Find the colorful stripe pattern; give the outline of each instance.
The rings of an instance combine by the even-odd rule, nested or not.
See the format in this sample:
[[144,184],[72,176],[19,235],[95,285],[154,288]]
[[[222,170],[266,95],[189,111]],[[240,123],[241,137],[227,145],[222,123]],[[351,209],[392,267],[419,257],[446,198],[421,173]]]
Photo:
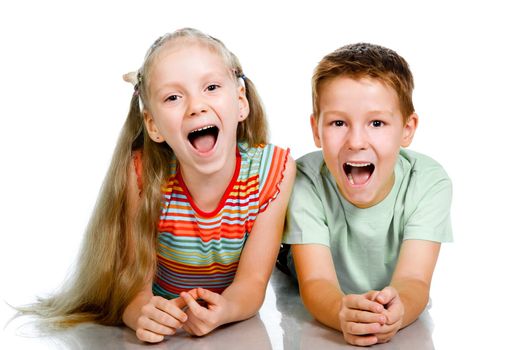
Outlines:
[[153,286],[153,293],[169,299],[178,297],[180,292],[200,287],[219,293],[232,283],[237,269],[242,249],[257,217],[279,193],[279,185],[282,180],[285,166],[289,151],[269,144],[261,147],[249,148],[243,144],[239,144],[237,152],[237,166],[232,180],[217,209],[210,213],[206,213],[197,208],[193,202],[177,169],[176,159],[172,160],[171,175],[168,182],[163,190],[164,204],[159,224],[158,247],[158,263],[156,276]]

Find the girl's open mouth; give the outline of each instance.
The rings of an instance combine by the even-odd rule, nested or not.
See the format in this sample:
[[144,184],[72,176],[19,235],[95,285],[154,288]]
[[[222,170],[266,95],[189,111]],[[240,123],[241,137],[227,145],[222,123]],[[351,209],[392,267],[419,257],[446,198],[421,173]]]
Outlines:
[[367,183],[373,173],[375,168],[374,164],[370,163],[352,163],[348,162],[343,165],[343,169],[351,185],[363,185]]
[[188,135],[188,139],[191,144],[198,152],[203,153],[207,153],[213,149],[217,141],[219,133],[219,129],[214,125],[208,125],[201,128],[191,131]]

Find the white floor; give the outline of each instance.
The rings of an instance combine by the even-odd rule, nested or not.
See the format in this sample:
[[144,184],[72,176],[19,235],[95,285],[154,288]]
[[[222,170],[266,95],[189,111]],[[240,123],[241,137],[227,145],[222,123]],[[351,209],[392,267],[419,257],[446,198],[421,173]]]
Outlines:
[[[191,337],[185,333],[180,333],[153,347],[161,349],[244,349],[253,350],[276,349],[336,349],[355,348],[345,345],[340,333],[323,326],[313,320],[301,304],[295,284],[280,272],[276,270],[273,274],[264,304],[258,315],[248,320],[223,327],[206,336],[198,338]],[[149,349],[150,346],[139,342],[131,330],[123,327],[109,327],[90,324],[77,327],[67,331],[42,334],[29,319],[18,318],[12,321],[4,330],[0,344],[1,349],[141,349]],[[433,334],[434,324],[427,310],[415,323],[398,333],[390,343],[377,346],[377,349],[395,349],[409,350],[422,349],[426,350],[434,349]]]

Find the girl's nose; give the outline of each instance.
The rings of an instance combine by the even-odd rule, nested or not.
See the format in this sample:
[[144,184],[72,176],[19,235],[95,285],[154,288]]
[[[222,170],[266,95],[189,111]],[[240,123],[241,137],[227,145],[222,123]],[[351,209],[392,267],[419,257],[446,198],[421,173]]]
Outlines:
[[206,104],[202,98],[197,96],[193,96],[189,98],[189,107],[188,112],[187,114],[192,117],[195,116],[202,114],[207,112],[208,109]]

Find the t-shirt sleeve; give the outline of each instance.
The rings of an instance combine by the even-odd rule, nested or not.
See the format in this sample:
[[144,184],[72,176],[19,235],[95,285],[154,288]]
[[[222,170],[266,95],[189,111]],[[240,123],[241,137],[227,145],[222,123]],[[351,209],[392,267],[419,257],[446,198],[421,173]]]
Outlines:
[[330,247],[330,237],[327,222],[323,205],[318,189],[319,185],[318,179],[314,179],[302,171],[298,164],[298,169],[291,197],[289,202],[283,237],[283,243],[292,244],[321,244]]
[[259,200],[259,208],[260,212],[265,211],[269,204],[276,198],[280,191],[280,185],[283,179],[287,161],[290,151],[289,149],[284,149],[270,144],[265,146],[262,153],[260,177]]
[[452,231],[450,211],[452,198],[452,182],[441,166],[433,169],[428,169],[417,177],[423,179],[414,183],[416,196],[413,200],[417,203],[413,211],[409,215],[404,230],[404,240],[409,239],[415,239],[428,240],[438,242],[452,242]]

